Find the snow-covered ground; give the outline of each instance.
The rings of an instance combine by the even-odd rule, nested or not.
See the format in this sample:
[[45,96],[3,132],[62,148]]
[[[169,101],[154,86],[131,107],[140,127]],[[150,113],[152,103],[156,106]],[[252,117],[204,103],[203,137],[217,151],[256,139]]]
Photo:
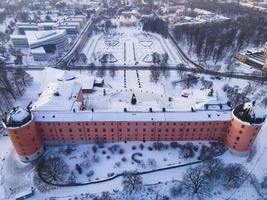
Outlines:
[[85,47],[82,52],[86,55],[88,60],[88,64],[93,63],[98,66],[98,65],[102,65],[100,61],[104,54],[111,55],[108,61],[107,65],[122,66],[148,66],[152,65],[152,53],[156,52],[161,55],[167,53],[169,57],[168,61],[168,65],[175,66],[181,62],[178,55],[177,50],[172,42],[168,39],[163,38],[161,35],[141,31],[140,28],[130,27],[122,27],[115,29],[111,30],[110,33],[105,35],[101,33],[102,34],[93,35],[88,41]]
[[[110,155],[109,159],[106,157],[110,154],[108,148],[103,155],[103,150],[98,149],[98,153],[100,158],[100,162],[96,163],[91,166],[95,173],[92,179],[101,178],[105,178],[110,171],[118,173],[121,171],[136,168],[140,170],[142,168],[136,164],[132,164],[131,156],[134,151],[143,153],[142,159],[147,162],[148,156],[155,159],[157,163],[157,167],[161,167],[165,165],[187,162],[179,156],[178,152],[170,149],[166,151],[157,152],[155,151],[151,152],[146,149],[151,144],[147,143],[145,145],[146,150],[141,151],[139,147],[140,143],[120,143],[120,147],[125,150],[123,154]],[[22,164],[18,161],[8,137],[0,137],[0,144],[1,148],[0,155],[0,175],[1,179],[0,190],[0,199],[13,199],[9,195],[13,192],[20,192],[34,185],[32,179],[33,175],[31,166]],[[255,143],[257,149],[257,153],[251,162],[247,163],[246,158],[240,158],[232,155],[228,152],[220,157],[225,163],[241,163],[247,168],[250,173],[255,174],[260,181],[266,173],[267,175],[267,170],[265,162],[267,158],[267,134],[267,125],[266,123]],[[120,177],[109,182],[92,185],[75,187],[64,187],[58,188],[47,193],[42,193],[36,192],[32,199],[47,199],[50,197],[63,197],[59,199],[69,199],[81,194],[90,193],[100,193],[104,191],[114,192],[114,190],[122,190]],[[179,83],[174,84],[181,79],[176,71],[170,71],[166,74],[161,74],[157,82],[151,80],[151,72],[138,70],[141,84],[143,90],[153,91],[159,93],[173,95],[180,95],[183,88]],[[181,180],[183,174],[187,168],[174,169],[143,175],[143,180],[145,184],[155,184],[160,181],[163,183],[157,186],[157,190],[163,194],[169,194],[169,188],[173,185],[172,181]],[[215,200],[222,200],[231,197],[239,200],[248,199],[255,199],[259,198],[254,188],[249,183],[245,183],[240,189],[234,189],[227,192],[221,190],[211,197]],[[116,90],[124,89],[124,71],[106,71],[105,73],[101,71],[83,71],[80,73],[100,75],[105,79],[105,84]],[[28,72],[34,77],[33,85],[28,88],[24,95],[17,103],[17,105],[26,106],[31,100],[34,101],[38,98],[37,94],[41,85],[41,80],[42,72],[38,71],[32,71]],[[241,89],[249,83],[245,80],[229,79],[223,79],[221,80],[213,80],[215,90],[221,91],[222,86],[227,83],[232,86],[238,85]],[[128,90],[133,89],[140,90],[138,81],[135,70],[128,70],[126,73],[126,85]],[[71,159],[67,157],[70,161],[72,168],[76,162],[80,161],[78,155],[87,149],[91,151],[92,145],[77,147],[77,155]],[[264,86],[255,87],[254,95],[266,87]],[[115,162],[121,162],[120,168],[114,168]],[[199,89],[203,87],[199,82],[193,89]],[[220,98],[226,98],[224,92],[219,92]],[[133,145],[137,145],[137,150],[132,150]],[[121,157],[126,157],[127,161],[123,162]],[[205,76],[206,80],[211,80],[209,76]],[[81,180],[86,178],[84,176],[80,176]],[[107,147],[113,144],[106,144]],[[254,99],[258,98],[255,95]]]

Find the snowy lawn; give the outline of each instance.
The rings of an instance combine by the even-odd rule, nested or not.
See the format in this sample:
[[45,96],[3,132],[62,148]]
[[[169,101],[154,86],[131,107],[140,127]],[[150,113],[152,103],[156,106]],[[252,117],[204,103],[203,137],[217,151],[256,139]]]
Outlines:
[[167,53],[169,57],[168,64],[172,66],[175,66],[181,62],[179,58],[177,50],[173,43],[168,39],[163,38],[161,35],[152,33],[144,32],[137,28],[131,27],[125,27],[121,28],[118,28],[111,31],[108,35],[100,34],[94,35],[90,38],[82,52],[85,56],[86,54],[88,64],[94,63],[96,65],[102,65],[101,61],[105,60],[107,65],[122,66],[149,66],[153,64],[152,59],[152,54],[155,52],[161,55]]
[[[193,142],[190,147],[182,146],[183,144],[187,144],[187,142],[172,143],[168,142],[159,143],[153,142],[132,142],[124,143],[120,143],[103,143],[74,146],[70,146],[48,147],[45,159],[49,160],[52,157],[60,157],[65,161],[69,168],[69,172],[65,178],[65,183],[74,182],[81,183],[105,179],[124,172],[125,171],[132,171],[136,170],[140,172],[153,170],[170,166],[188,163],[197,161],[202,144],[209,145],[209,142]],[[70,173],[75,174],[75,178],[70,176]],[[80,166],[81,170],[77,169],[76,165]],[[175,146],[180,144],[180,147]]]

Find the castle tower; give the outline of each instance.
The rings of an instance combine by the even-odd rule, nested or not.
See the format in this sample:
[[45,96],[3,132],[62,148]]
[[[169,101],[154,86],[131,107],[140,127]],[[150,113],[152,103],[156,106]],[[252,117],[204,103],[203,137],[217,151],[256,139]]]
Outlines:
[[34,160],[41,156],[43,154],[44,150],[42,141],[41,137],[38,132],[37,129],[35,122],[33,119],[33,115],[28,111],[18,107],[13,109],[11,112],[7,113],[5,119],[3,119],[4,125],[16,151],[21,161],[25,162],[29,162]]
[[226,146],[228,146],[228,147],[232,153],[242,156],[243,155],[247,155],[247,152],[248,154],[250,148],[255,140],[257,136],[260,131],[263,124],[266,116],[259,107],[255,105],[255,102],[250,102],[248,103],[242,104],[238,106],[233,110],[232,115],[232,119],[228,134],[227,135],[225,141]]

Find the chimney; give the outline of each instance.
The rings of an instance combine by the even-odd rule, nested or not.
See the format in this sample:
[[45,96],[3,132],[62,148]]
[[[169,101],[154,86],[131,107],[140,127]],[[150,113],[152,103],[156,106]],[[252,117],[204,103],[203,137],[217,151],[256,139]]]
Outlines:
[[149,108],[149,112],[153,112],[152,108]]

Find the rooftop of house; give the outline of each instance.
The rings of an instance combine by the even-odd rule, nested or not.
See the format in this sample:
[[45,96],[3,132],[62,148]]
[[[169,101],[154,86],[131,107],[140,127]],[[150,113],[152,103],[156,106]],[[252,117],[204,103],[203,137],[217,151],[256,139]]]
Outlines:
[[66,81],[74,81],[79,83],[82,85],[82,89],[85,90],[92,90],[94,86],[95,79],[97,79],[94,76],[84,75],[68,71],[65,71],[53,68],[47,67],[43,70],[43,77],[42,84],[40,88],[39,93],[40,94],[46,89],[51,82]]
[[80,83],[73,81],[67,82],[63,81],[59,81],[57,82],[51,82],[44,90],[37,101],[32,105],[32,111],[71,111],[74,109],[76,110],[80,110],[81,103],[77,101],[80,90],[81,92],[82,86]]
[[36,112],[59,111],[72,111],[74,108],[76,111],[80,110],[81,103],[77,102],[78,95],[81,90],[93,90],[94,86],[95,78],[94,76],[87,76],[72,72],[47,67],[43,71],[43,78],[41,88],[40,86],[39,99],[32,105],[32,111]]
[[49,30],[47,31],[25,31],[25,34],[27,39],[30,46],[35,45],[37,43],[38,43],[50,40],[56,37],[58,37],[65,34],[65,30]]

